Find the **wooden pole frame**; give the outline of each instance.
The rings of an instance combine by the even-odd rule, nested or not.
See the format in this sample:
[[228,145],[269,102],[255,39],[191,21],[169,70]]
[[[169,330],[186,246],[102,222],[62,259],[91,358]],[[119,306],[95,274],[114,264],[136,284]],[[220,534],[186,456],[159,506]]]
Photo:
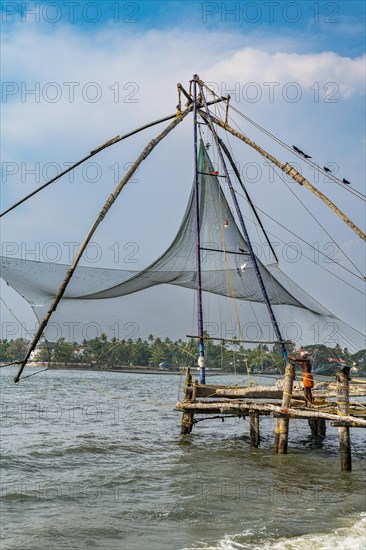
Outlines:
[[280,405],[269,403],[261,403],[250,401],[243,402],[243,401],[208,402],[196,401],[196,402],[185,400],[176,404],[175,410],[189,412],[196,414],[235,414],[239,416],[248,415],[250,410],[258,411],[260,415],[269,415],[278,418],[283,417],[287,417],[303,419],[314,418],[322,418],[326,420],[331,421],[332,425],[349,425],[352,427],[366,428],[366,419],[348,415],[341,418],[339,415],[317,410],[290,408],[284,408]]
[[[279,454],[287,454],[288,444],[289,416],[287,416],[282,418],[278,418],[276,424],[274,448],[275,452]],[[288,362],[285,369],[285,379],[282,400],[282,409],[287,410],[291,407],[291,403],[295,373],[295,366]]]
[[[337,412],[340,417],[348,416],[349,412],[349,375],[345,372],[341,372],[337,376]],[[352,471],[350,428],[347,426],[341,426],[338,428],[339,432],[340,458],[341,464],[341,471]]]
[[249,411],[249,418],[250,434],[251,446],[256,448],[259,447],[260,443],[260,439],[259,418],[259,412],[257,411]]

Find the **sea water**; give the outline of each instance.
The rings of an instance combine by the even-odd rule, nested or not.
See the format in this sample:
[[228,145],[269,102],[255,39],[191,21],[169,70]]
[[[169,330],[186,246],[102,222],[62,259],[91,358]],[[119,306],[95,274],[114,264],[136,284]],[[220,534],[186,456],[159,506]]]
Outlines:
[[[291,420],[290,425],[289,454],[280,456],[273,454],[274,418],[261,416],[261,445],[259,449],[250,448],[248,421],[236,418],[205,420],[195,425],[191,436],[180,436],[180,413],[173,411],[185,381],[181,376],[50,370],[14,385],[12,368],[1,369],[2,400],[1,419],[2,472],[1,477],[1,526],[3,550],[95,549],[108,550],[145,550],[330,549],[365,549],[365,464],[364,429],[351,430],[353,472],[340,472],[337,428],[327,427],[327,438],[316,441],[311,438],[307,421]],[[233,378],[212,377],[211,382],[234,382]],[[34,371],[26,368],[25,375]]]

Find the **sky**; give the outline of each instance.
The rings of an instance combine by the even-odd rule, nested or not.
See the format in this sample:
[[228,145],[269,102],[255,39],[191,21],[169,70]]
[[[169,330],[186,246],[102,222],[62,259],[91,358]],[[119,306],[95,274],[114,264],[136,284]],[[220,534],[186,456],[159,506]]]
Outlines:
[[[64,1],[12,2],[4,0],[1,5],[1,67],[2,73],[1,106],[1,211],[110,138],[176,111],[178,81],[188,88],[191,77],[196,73],[222,95],[229,93],[234,106],[287,144],[295,144],[312,155],[315,162],[327,166],[352,182],[352,189],[365,194],[365,3],[360,1],[331,2],[289,1],[248,2],[148,1]],[[191,122],[185,120],[140,169],[121,196],[97,234],[84,265],[141,269],[165,250],[176,233],[188,199],[193,175]],[[30,200],[1,219],[2,255],[40,261],[70,262],[75,243],[80,242],[109,194],[148,141],[157,134],[159,126],[114,146]],[[288,246],[278,243],[281,267],[302,287],[346,321],[364,331],[365,307],[363,281],[318,257],[317,250],[331,255],[354,272],[354,268],[329,238],[330,234],[358,268],[357,274],[365,274],[364,243],[308,192],[291,187],[310,211],[307,222],[300,217],[299,203],[285,184],[272,182],[272,172],[261,158],[235,143],[232,147],[255,204],[297,233],[305,229],[307,241],[315,246],[304,252],[355,287],[357,291],[310,264],[289,259]],[[365,203],[353,194],[305,165],[303,172],[361,228],[365,227]],[[284,161],[302,162],[245,120],[238,119],[247,135]],[[21,299],[6,286],[1,287],[2,297],[20,319],[29,315]],[[268,229],[288,242],[293,239],[269,219],[265,218]],[[4,338],[12,316],[3,306],[2,331]],[[307,228],[311,215],[327,229],[326,235],[317,224]],[[254,228],[252,238],[261,242]]]

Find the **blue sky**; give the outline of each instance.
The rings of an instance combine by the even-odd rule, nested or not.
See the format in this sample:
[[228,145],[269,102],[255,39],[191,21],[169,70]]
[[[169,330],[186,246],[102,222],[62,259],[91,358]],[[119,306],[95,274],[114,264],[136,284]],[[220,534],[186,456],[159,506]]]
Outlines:
[[281,35],[282,39],[302,41],[303,52],[334,51],[343,55],[357,56],[364,53],[365,2],[358,0],[327,2],[313,2],[306,0],[294,2],[280,0],[264,2],[232,1],[223,1],[158,0],[114,1],[90,2],[85,0],[77,2],[59,0],[18,2],[4,0],[1,4],[3,32],[20,21],[26,26],[34,22],[42,26],[45,31],[53,32],[58,26],[69,25],[81,32],[92,33],[106,25],[113,25],[123,32],[142,33],[152,30],[187,29],[198,31],[212,31],[232,34],[234,43],[239,37]]
[[[185,86],[196,71],[221,94],[231,93],[233,105],[288,143],[299,145],[319,163],[335,163],[341,176],[351,180],[354,189],[365,194],[365,4],[357,1],[337,2],[247,2],[136,1],[72,2],[58,0],[51,2],[2,2],[2,173],[1,196],[2,210],[32,190],[57,171],[113,136],[175,111],[177,100],[176,84],[181,81]],[[1,220],[3,252],[19,257],[34,249],[36,259],[49,260],[41,251],[48,242],[67,243],[81,240],[104,201],[128,166],[157,131],[152,130],[100,155],[97,165],[76,172],[74,180],[63,180]],[[111,250],[96,266],[116,267],[111,259],[116,235],[121,235],[122,246],[132,242],[139,248],[139,268],[154,259],[171,243],[184,211],[192,180],[191,124],[186,124],[142,167],[137,179],[139,185],[131,185],[97,237],[103,250]],[[330,309],[350,321],[355,317],[358,328],[364,327],[364,303],[347,289],[330,282],[325,292],[319,288],[319,282],[328,283],[327,277],[285,260],[285,271]],[[234,147],[244,173],[251,162],[257,162],[262,172],[262,178],[248,182],[255,201],[269,211],[271,207],[294,229],[298,229],[297,209],[288,200],[289,193],[276,189],[273,196],[266,187],[267,170],[250,151],[243,153],[235,143]],[[305,194],[300,196],[363,272],[365,268],[364,248],[351,231]],[[346,190],[321,179],[314,182],[362,228],[365,224],[365,206]],[[242,123],[248,135],[285,161],[298,162],[250,125]],[[309,240],[325,248],[330,238],[316,227],[308,235]],[[61,261],[67,262],[69,248],[64,246]],[[138,212],[129,207],[124,210],[125,201],[138,206]],[[306,174],[312,182],[317,175],[310,170]],[[335,293],[340,297],[340,303],[333,303]],[[136,224],[136,215],[147,222]],[[152,203],[158,210],[151,214]]]

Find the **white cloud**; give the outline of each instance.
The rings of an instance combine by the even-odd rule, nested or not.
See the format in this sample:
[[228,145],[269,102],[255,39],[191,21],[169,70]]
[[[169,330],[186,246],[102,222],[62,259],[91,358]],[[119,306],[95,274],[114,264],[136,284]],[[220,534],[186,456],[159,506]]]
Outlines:
[[[106,136],[124,120],[124,127],[172,111],[176,103],[176,82],[186,83],[195,71],[205,80],[219,83],[220,91],[231,90],[239,83],[239,97],[246,99],[243,87],[250,82],[257,83],[262,89],[264,99],[269,95],[269,83],[275,83],[275,94],[294,81],[311,101],[317,92],[308,90],[318,82],[322,96],[332,93],[333,88],[323,91],[324,84],[335,83],[337,100],[362,94],[364,90],[364,58],[345,58],[330,52],[317,54],[271,53],[262,48],[240,47],[236,38],[237,49],[234,54],[228,35],[209,33],[194,34],[186,31],[152,31],[141,34],[119,34],[112,28],[101,31],[95,35],[86,34],[82,35],[69,29],[61,28],[52,34],[37,31],[36,27],[26,29],[22,27],[6,38],[3,49],[4,69],[4,80],[18,82],[19,90],[13,97],[16,101],[7,103],[4,110],[4,131],[10,143],[25,144],[31,140],[39,147],[43,138],[51,133],[65,139],[71,129],[75,141],[88,134]],[[28,91],[35,88],[39,87],[39,104]],[[93,98],[100,95],[100,100],[93,104]],[[52,102],[58,94],[60,101]]]
[[[39,103],[29,94],[22,103],[20,92],[3,105],[3,123],[4,161],[26,162],[75,161],[103,141],[147,122],[174,112],[177,101],[176,83],[181,82],[186,86],[193,73],[198,72],[204,80],[217,83],[221,93],[234,88],[233,103],[287,142],[307,147],[319,162],[336,161],[355,186],[364,180],[361,141],[363,130],[359,99],[364,92],[364,58],[343,57],[331,52],[315,54],[289,53],[278,44],[277,52],[260,43],[250,49],[239,36],[206,32],[196,33],[175,30],[119,33],[111,27],[94,34],[78,34],[75,30],[59,27],[55,33],[46,33],[35,26],[19,26],[6,36],[3,51],[5,81],[23,82],[29,90],[39,81],[40,91]],[[114,209],[107,229],[97,234],[110,244],[122,234],[124,242],[137,240],[143,252],[153,255],[163,251],[176,231],[189,190],[192,176],[191,145],[192,128],[188,122],[146,162],[139,175],[139,185],[131,185]],[[121,164],[134,159],[149,139],[159,132],[156,128],[99,156],[104,178],[92,185],[83,184],[79,174],[75,185],[61,184],[34,199],[4,220],[4,236],[10,240],[44,239],[44,227],[48,228],[57,241],[80,239],[114,185],[110,167],[116,160]],[[274,205],[289,224],[297,225],[297,210],[292,210],[285,193],[276,188],[274,200],[263,185],[251,184],[250,189],[257,201],[265,207]],[[3,186],[4,208],[37,185],[31,178],[22,184],[19,173]],[[364,215],[363,210],[333,185],[320,182],[326,192],[343,204],[347,213],[361,220]],[[295,81],[302,90],[302,99],[294,103],[283,98],[283,88]],[[249,82],[257,83],[263,94],[259,102],[253,102],[245,98],[245,85]],[[102,92],[100,100],[94,103],[85,97],[85,85],[95,82]],[[324,85],[330,82],[337,82],[336,103],[326,103]],[[58,102],[47,101],[46,91],[51,93],[50,81],[58,84],[62,94]],[[336,233],[341,241],[349,241],[349,232],[334,223]],[[274,102],[268,101],[269,82],[276,83]],[[74,102],[70,102],[68,82],[76,82]],[[246,125],[249,134],[261,143],[265,138]],[[242,163],[255,158],[247,150],[238,159]],[[319,210],[320,219],[334,228],[326,212]],[[312,86],[319,82],[319,101],[315,101]],[[158,215],[150,213],[150,205],[157,199]],[[271,142],[270,151],[288,158]],[[168,204],[168,198],[176,200],[178,211]],[[123,208],[131,197],[134,208]],[[301,193],[302,200],[309,200],[307,193]],[[115,102],[117,86],[120,98]]]

